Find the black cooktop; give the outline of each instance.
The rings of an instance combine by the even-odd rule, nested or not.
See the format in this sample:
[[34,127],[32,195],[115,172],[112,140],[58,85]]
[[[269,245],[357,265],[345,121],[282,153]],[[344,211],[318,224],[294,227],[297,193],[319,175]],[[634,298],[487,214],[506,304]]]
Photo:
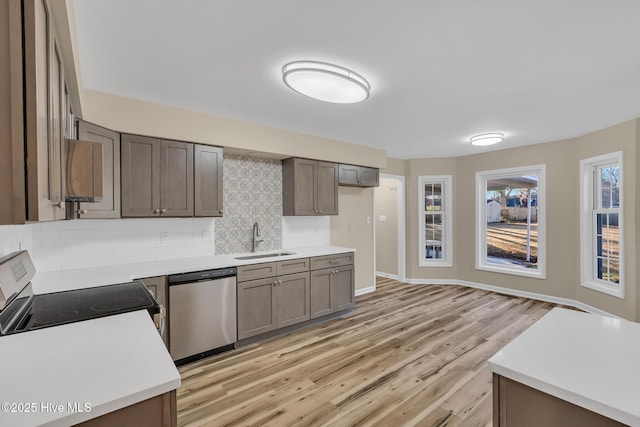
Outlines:
[[50,327],[143,309],[148,311],[152,315],[160,311],[159,305],[140,281],[53,293],[33,295],[30,284],[0,313],[0,335],[4,335]]

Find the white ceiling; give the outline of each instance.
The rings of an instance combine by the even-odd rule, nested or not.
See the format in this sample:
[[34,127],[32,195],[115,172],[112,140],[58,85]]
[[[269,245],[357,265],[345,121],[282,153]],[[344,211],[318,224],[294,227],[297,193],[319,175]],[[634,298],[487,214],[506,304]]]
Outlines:
[[[86,88],[384,149],[390,156],[400,158],[451,157],[556,140],[577,136],[640,116],[640,0],[354,0],[74,0],[82,82]],[[293,92],[281,82],[281,66],[288,62],[301,59],[325,61],[348,67],[366,77],[372,85],[371,97],[363,103],[347,105],[321,103]],[[497,131],[505,133],[505,142],[491,147],[473,147],[467,141],[472,134]]]

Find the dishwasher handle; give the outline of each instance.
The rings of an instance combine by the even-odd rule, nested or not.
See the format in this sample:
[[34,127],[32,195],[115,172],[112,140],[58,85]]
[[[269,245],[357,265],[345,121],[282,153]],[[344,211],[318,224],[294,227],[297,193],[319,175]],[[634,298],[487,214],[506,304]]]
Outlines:
[[213,280],[236,276],[237,272],[236,267],[229,267],[220,269],[199,271],[172,275],[168,276],[168,280],[169,286],[190,283]]

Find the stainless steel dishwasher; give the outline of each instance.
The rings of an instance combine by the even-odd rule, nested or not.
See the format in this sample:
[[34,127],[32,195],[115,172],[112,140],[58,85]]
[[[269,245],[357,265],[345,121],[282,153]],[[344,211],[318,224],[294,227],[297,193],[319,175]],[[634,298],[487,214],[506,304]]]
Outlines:
[[170,332],[169,347],[172,358],[178,366],[183,364],[233,348],[237,336],[236,317],[236,267],[172,275],[168,276],[169,294],[169,324]]

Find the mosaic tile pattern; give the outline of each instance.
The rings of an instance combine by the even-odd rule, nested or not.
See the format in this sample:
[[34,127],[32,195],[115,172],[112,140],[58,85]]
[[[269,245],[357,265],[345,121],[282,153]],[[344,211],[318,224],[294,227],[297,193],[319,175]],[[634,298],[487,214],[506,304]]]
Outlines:
[[263,242],[259,244],[257,251],[280,249],[282,245],[282,168],[280,160],[225,154],[223,162],[224,173],[223,218],[215,218],[215,250],[216,254],[251,252],[252,248],[252,235],[253,225],[256,221],[259,225]]

